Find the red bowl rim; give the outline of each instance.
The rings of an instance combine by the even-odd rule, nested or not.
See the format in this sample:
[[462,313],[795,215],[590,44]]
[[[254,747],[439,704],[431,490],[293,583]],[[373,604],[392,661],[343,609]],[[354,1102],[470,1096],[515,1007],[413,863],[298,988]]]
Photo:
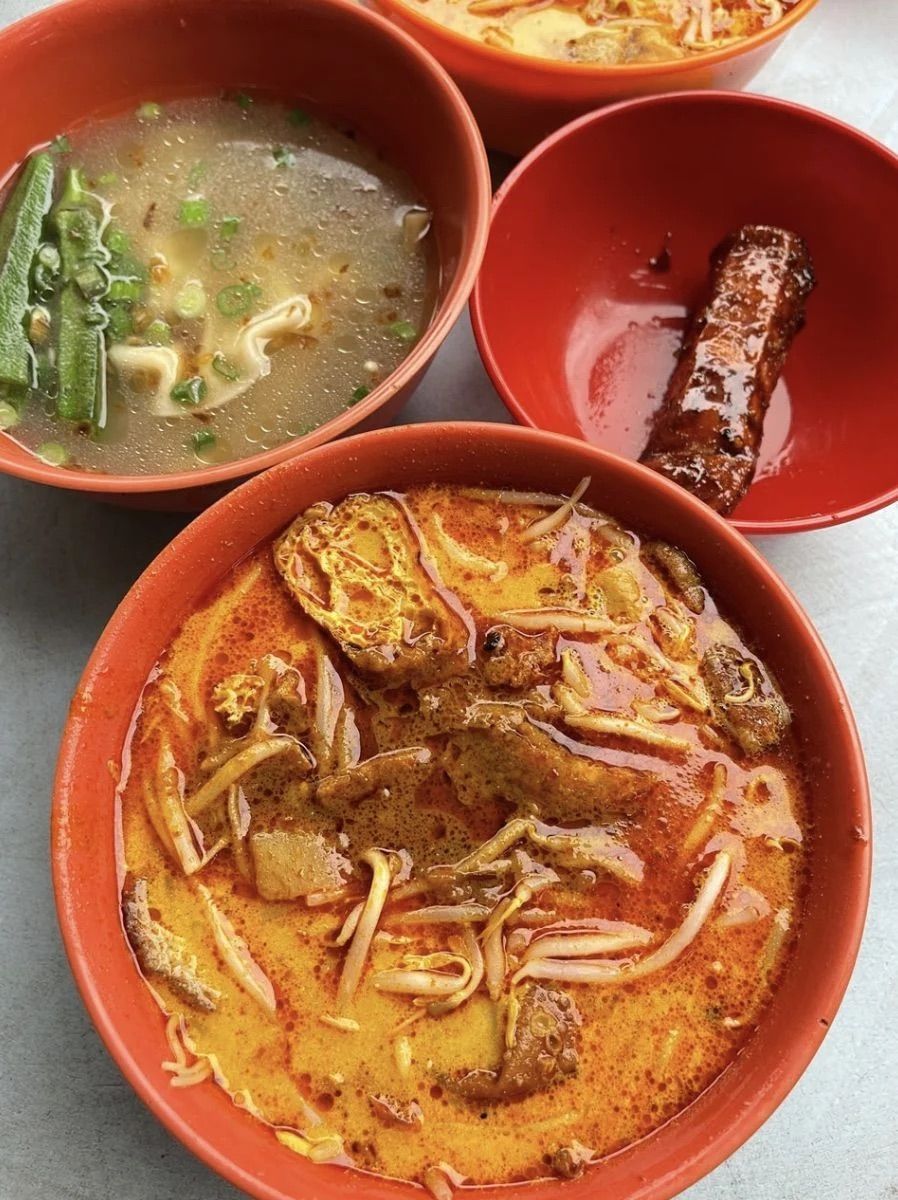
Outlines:
[[[698,106],[722,104],[766,109],[770,113],[787,113],[827,129],[837,137],[846,137],[880,158],[894,170],[898,171],[898,155],[876,139],[847,123],[811,107],[763,94],[717,89],[698,91],[681,91],[630,99],[595,110],[570,122],[543,140],[515,166],[495,193],[492,206],[491,230],[495,224],[503,205],[519,180],[555,145],[578,134],[581,129],[614,117],[621,112],[644,107],[661,107],[674,102]],[[806,516],[764,520],[734,519],[730,522],[743,533],[755,535],[782,534],[827,528],[865,516],[898,501],[898,481],[896,477],[896,484],[866,501],[825,513],[813,513]],[[520,424],[534,428],[541,428],[506,378],[489,337],[489,321],[484,312],[483,280],[489,264],[485,256],[471,296],[469,307],[475,340],[484,366],[506,407]]]
[[[426,367],[448,335],[467,302],[485,251],[489,228],[492,187],[485,147],[476,121],[464,97],[447,72],[417,40],[383,16],[351,0],[315,0],[353,20],[374,26],[384,38],[394,41],[436,81],[449,104],[449,116],[461,135],[464,155],[460,168],[471,180],[472,210],[466,244],[460,255],[454,279],[426,329],[406,358],[364,399],[307,434],[252,456],[195,470],[153,475],[109,475],[49,466],[30,454],[23,460],[9,461],[0,454],[0,472],[63,489],[96,493],[145,494],[195,489],[242,479],[350,432],[386,405]],[[0,57],[28,53],[29,45],[51,35],[60,22],[81,24],[83,36],[102,26],[104,13],[146,7],[152,0],[61,0],[53,5],[0,30]],[[282,9],[296,8],[299,18],[302,5],[292,0],[277,0]],[[259,19],[264,21],[265,4],[259,8]]]
[[726,47],[682,59],[662,60],[658,62],[615,64],[599,66],[542,58],[488,45],[451,29],[413,8],[404,0],[374,0],[378,6],[391,14],[393,20],[406,21],[434,39],[468,52],[472,59],[482,59],[485,67],[502,63],[524,75],[549,77],[562,76],[579,79],[611,82],[624,86],[628,80],[642,80],[684,75],[690,71],[710,67],[743,56],[783,36],[816,6],[817,0],[800,0],[777,22]]
[[[379,441],[390,445],[398,461],[424,442],[463,460],[466,440],[474,438],[507,450],[509,442],[532,461],[574,447],[595,472],[639,476],[639,486],[656,494],[658,505],[677,510],[708,530],[724,552],[751,565],[775,595],[784,618],[799,627],[806,656],[815,660],[841,713],[846,764],[863,830],[871,828],[870,798],[861,743],[845,691],[821,639],[791,591],[757,550],[722,518],[684,490],[645,467],[564,435],[495,423],[447,422],[389,427],[317,447],[308,457],[292,460],[245,483],[196,517],[151,563],[122,600],[96,644],[74,695],[100,695],[115,657],[122,655],[130,622],[154,608],[146,602],[158,579],[180,559],[192,561],[227,543],[228,516],[236,509],[253,509],[264,525],[267,493],[287,475],[316,467],[321,479],[328,479],[327,464],[337,459],[361,459]],[[89,725],[72,709],[67,716],[55,775],[51,815],[51,862],[56,910],[66,954],[82,999],[104,1044],[135,1091],[166,1128],[207,1165],[258,1200],[296,1200],[292,1196],[247,1170],[211,1141],[178,1111],[185,1094],[150,1080],[132,1056],[119,1028],[114,995],[104,996],[103,981],[93,973],[88,946],[94,927],[89,903],[72,903],[73,868],[68,855],[68,811],[78,790],[80,745],[90,738]],[[871,858],[869,843],[846,876],[845,904],[828,945],[827,964],[807,980],[807,1002],[794,1017],[792,1047],[777,1072],[735,1122],[640,1191],[641,1200],[669,1200],[719,1165],[759,1129],[791,1091],[818,1050],[844,997],[860,947],[870,892]],[[540,1194],[555,1200],[561,1185],[546,1184]]]

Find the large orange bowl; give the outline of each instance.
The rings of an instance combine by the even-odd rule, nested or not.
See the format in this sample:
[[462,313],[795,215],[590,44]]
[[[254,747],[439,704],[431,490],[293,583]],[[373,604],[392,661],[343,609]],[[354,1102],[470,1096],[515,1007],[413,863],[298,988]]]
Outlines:
[[[666,1200],[724,1160],[771,1115],[810,1061],[835,1016],[858,950],[867,903],[870,863],[870,810],[862,755],[846,697],[824,648],[791,593],[745,539],[691,496],[646,469],[568,438],[510,426],[458,423],[391,428],[328,444],[257,477],[202,514],[163,551],[125,598],[96,647],[72,702],[58,765],[53,806],[52,857],[58,915],[72,970],[97,1029],[128,1080],[167,1127],[210,1166],[260,1200],[413,1200],[422,1193],[409,1185],[308,1162],[277,1143],[269,1130],[239,1109],[212,1083],[176,1090],[159,1064],[169,1055],[160,1012],[136,969],[121,928],[116,850],[116,772],[139,695],[149,672],[181,623],[231,567],[313,501],[368,489],[402,489],[434,481],[568,491],[585,474],[593,478],[586,498],[639,531],[674,541],[688,550],[723,608],[776,673],[791,704],[809,778],[814,820],[804,923],[778,992],[744,1051],[703,1096],[657,1132],[593,1167],[579,1181],[477,1190],[486,1200]],[[795,1143],[792,1154],[813,1175],[814,1146]]]
[[[788,32],[809,13],[818,0],[800,0],[775,24],[727,47],[683,59],[658,62],[597,66],[537,58],[489,46],[445,27],[426,15],[426,8],[410,0],[374,0],[400,26],[410,31],[449,70],[471,105],[489,147],[516,155],[524,154],[548,134],[579,115],[605,104],[634,97],[685,89],[740,88],[757,73]],[[680,148],[687,157],[694,148],[684,142]]]
[[391,162],[407,170],[433,213],[440,270],[437,305],[427,330],[401,365],[363,400],[306,435],[268,451],[230,463],[167,475],[108,475],[50,467],[0,433],[0,471],[50,485],[97,493],[104,497],[149,507],[184,509],[201,507],[247,476],[348,431],[386,423],[409,397],[466,303],[481,260],[487,234],[491,188],[483,144],[470,110],[443,69],[413,40],[382,17],[345,0],[79,0],[69,0],[0,31],[0,109],[9,117],[0,123],[0,180],[35,146],[80,123],[129,109],[142,100],[243,89],[290,101],[300,99],[365,136]]
[[[676,360],[688,317],[707,295],[710,251],[730,232],[747,223],[781,224],[805,237],[818,281],[767,414],[756,479],[731,518],[744,533],[792,533],[851,520],[898,500],[898,407],[893,401],[898,368],[898,244],[892,231],[898,206],[898,156],[866,135],[822,113],[764,96],[726,92],[693,92],[631,101],[584,116],[542,142],[511,174],[496,196],[489,243],[471,303],[474,330],[485,366],[518,421],[560,433],[575,434],[624,456],[639,457]],[[683,146],[705,149],[684,159]]]

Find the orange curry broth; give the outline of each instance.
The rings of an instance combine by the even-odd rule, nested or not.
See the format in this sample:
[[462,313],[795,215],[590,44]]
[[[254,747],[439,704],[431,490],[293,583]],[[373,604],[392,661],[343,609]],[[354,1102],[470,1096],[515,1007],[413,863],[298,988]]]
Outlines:
[[[635,923],[653,932],[653,950],[679,925],[715,850],[741,836],[740,867],[695,941],[671,966],[640,979],[609,984],[559,983],[581,1014],[578,1072],[547,1090],[515,1101],[472,1104],[454,1094],[450,1080],[473,1067],[497,1067],[503,1053],[508,989],[495,1004],[482,987],[454,1013],[420,1019],[396,1035],[396,1026],[416,1010],[409,997],[379,993],[370,984],[372,971],[396,966],[404,953],[446,950],[458,927],[403,925],[387,914],[379,928],[415,940],[412,947],[376,938],[350,1014],[359,1029],[342,1031],[320,1020],[332,1013],[345,950],[332,945],[349,908],[260,899],[227,846],[189,880],[164,848],[147,814],[143,788],[156,786],[160,738],[168,741],[189,796],[209,774],[199,764],[228,739],[209,697],[216,682],[272,652],[298,670],[313,714],[322,650],[338,673],[358,731],[347,742],[350,764],[388,748],[424,743],[439,751],[445,739],[424,737],[407,693],[392,709],[375,708],[358,693],[339,648],[303,614],[274,569],[271,544],[263,544],[227,576],[209,601],[185,622],[146,685],[125,759],[121,806],[126,882],[146,880],[151,916],[183,939],[199,975],[219,995],[213,1012],[197,1011],[158,974],[148,979],[165,1013],[178,1015],[193,1056],[212,1055],[215,1077],[242,1105],[275,1128],[340,1135],[346,1160],[363,1170],[421,1182],[428,1167],[444,1161],[473,1185],[545,1178],[553,1153],[575,1141],[603,1157],[650,1133],[696,1098],[736,1058],[770,997],[798,925],[808,817],[790,735],[774,750],[748,760],[728,738],[698,733],[706,719],[684,709],[662,729],[690,741],[685,754],[545,722],[566,750],[651,774],[635,811],[615,822],[620,838],[645,863],[642,883],[626,883],[598,871],[566,872],[560,885],[538,894],[532,903],[565,918],[598,917]],[[651,629],[647,616],[670,601],[671,588],[639,559],[639,539],[613,524],[574,511],[558,530],[525,545],[520,534],[551,508],[501,501],[495,494],[433,486],[394,500],[407,507],[443,587],[458,597],[476,627],[478,647],[500,610],[551,605],[582,606],[601,587],[616,595],[608,569],[623,566],[637,578],[643,635]],[[358,855],[371,846],[406,852],[405,871],[456,861],[496,832],[510,811],[502,798],[484,788],[475,808],[463,805],[441,770],[356,801],[335,821],[313,810],[290,765],[275,757],[240,781],[254,829],[290,813],[341,843],[363,897],[369,876]],[[604,634],[559,633],[555,650],[577,648],[592,685],[594,707],[618,712],[655,689],[622,666],[596,656]],[[200,886],[225,915],[274,989],[274,1014],[238,983],[215,944]],[[714,762],[727,766],[725,796],[696,848],[683,850],[707,797]],[[371,1109],[374,1094],[420,1105],[420,1128],[386,1127]],[[694,617],[696,654],[716,639],[742,645],[707,597],[703,613]],[[767,901],[760,921],[727,927],[719,923],[747,886]],[[772,791],[745,799],[747,779],[768,767],[782,773],[788,798],[777,803]],[[223,829],[220,808],[197,819],[208,851]],[[783,839],[789,809],[805,836]],[[508,573],[489,571],[489,563],[507,563]],[[426,903],[419,896],[389,911]],[[459,544],[482,558],[458,557]]]

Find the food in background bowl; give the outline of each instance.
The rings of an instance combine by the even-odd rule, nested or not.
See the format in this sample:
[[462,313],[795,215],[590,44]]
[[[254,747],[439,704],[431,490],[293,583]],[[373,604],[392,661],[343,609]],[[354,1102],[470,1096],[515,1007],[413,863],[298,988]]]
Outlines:
[[526,55],[594,66],[666,62],[727,48],[778,23],[796,0],[571,0],[426,0],[403,0],[407,5],[447,28],[495,48],[510,50]]
[[582,501],[589,479],[571,497],[448,485],[359,494],[307,507],[282,535],[259,545],[184,622],[149,675],[124,754],[121,799],[124,929],[163,1012],[171,1051],[163,1065],[175,1087],[218,1084],[300,1156],[423,1183],[441,1200],[459,1183],[496,1184],[574,1175],[655,1130],[685,1108],[727,1068],[751,1038],[776,988],[802,918],[808,820],[800,753],[790,731],[791,713],[769,671],[720,612],[689,557],[673,545],[641,537]]
[[2,217],[7,234],[0,248],[0,382],[6,431],[46,462],[109,473],[162,473],[239,459],[301,436],[360,401],[404,359],[431,317],[435,294],[434,261],[429,238],[430,216],[410,180],[357,138],[306,111],[237,93],[234,97],[143,104],[132,114],[78,128],[30,158],[8,193]]

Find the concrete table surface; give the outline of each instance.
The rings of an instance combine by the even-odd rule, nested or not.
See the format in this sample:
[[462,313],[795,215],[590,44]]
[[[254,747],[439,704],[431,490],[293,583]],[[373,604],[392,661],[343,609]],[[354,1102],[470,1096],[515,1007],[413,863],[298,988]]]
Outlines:
[[[0,559],[4,579],[0,604],[0,1151],[0,1200],[238,1200],[238,1194],[173,1141],[131,1092],[97,1038],[73,986],[57,932],[48,869],[49,798],[57,744],[70,695],[94,642],[127,587],[183,524],[183,518],[117,510],[71,494],[4,478],[0,482]],[[898,865],[898,722],[895,710],[898,627],[898,512],[895,508],[829,531],[759,541],[760,548],[792,587],[823,635],[852,700],[867,754],[875,809],[875,876],[871,910],[862,952],[846,1001],[820,1052],[790,1097],[749,1144],[688,1193],[689,1200],[878,1200],[898,1199]],[[898,2],[894,0],[823,0],[756,79],[754,89],[806,103],[841,117],[898,149]],[[445,417],[508,420],[479,363],[466,317],[461,320],[404,416],[414,421]],[[41,7],[41,0],[0,0],[0,25]]]

